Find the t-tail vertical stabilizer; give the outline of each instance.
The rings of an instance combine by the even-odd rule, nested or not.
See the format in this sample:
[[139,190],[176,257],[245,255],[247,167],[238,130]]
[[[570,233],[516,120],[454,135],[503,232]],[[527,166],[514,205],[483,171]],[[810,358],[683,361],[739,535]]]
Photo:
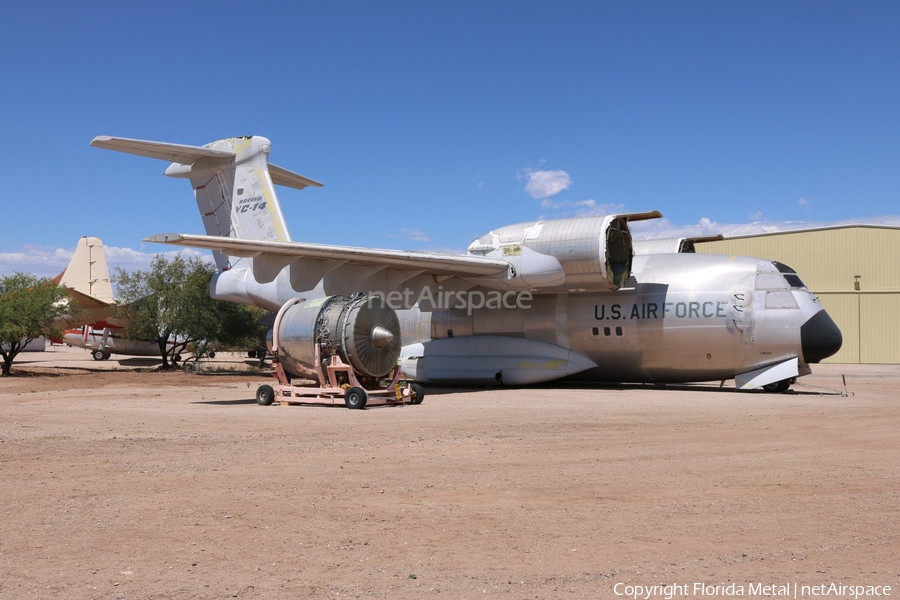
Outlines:
[[[272,143],[266,138],[259,136],[234,137],[210,143],[202,147],[105,136],[98,136],[91,142],[91,146],[140,155],[172,162],[165,172],[166,176],[190,179],[207,235],[255,240],[289,242],[290,238],[273,184],[302,189],[309,186],[322,187],[320,183],[267,162]],[[231,259],[219,251],[213,251],[217,267],[224,270],[235,266]]]

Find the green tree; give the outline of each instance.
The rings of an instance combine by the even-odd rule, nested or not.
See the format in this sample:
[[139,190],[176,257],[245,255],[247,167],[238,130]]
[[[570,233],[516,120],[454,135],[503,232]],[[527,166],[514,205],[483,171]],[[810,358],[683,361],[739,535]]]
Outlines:
[[186,260],[179,255],[170,260],[158,254],[152,261],[150,271],[137,271],[130,274],[118,268],[116,278],[120,305],[125,306],[125,315],[132,323],[124,331],[129,339],[155,341],[159,347],[164,369],[173,368],[174,357],[190,349],[195,358],[213,351],[237,347],[258,347],[265,332],[259,324],[257,311],[251,307],[212,299],[209,295],[210,281],[216,269],[210,264],[197,258]]
[[3,360],[0,376],[8,376],[15,358],[26,345],[41,335],[50,336],[58,335],[60,331],[58,324],[71,311],[66,300],[69,296],[67,288],[58,285],[48,278],[39,278],[23,273],[15,273],[15,275],[0,277],[0,354]]
[[187,312],[182,323],[184,330],[192,340],[192,354],[195,359],[213,352],[240,349],[257,348],[264,344],[266,328],[259,324],[259,319],[265,314],[264,310],[252,306],[226,301],[212,299],[209,294],[210,282],[215,270],[209,263],[204,263],[190,273],[183,289],[187,304],[194,309]]
[[183,315],[189,310],[183,289],[190,270],[201,262],[194,259],[188,261],[178,255],[170,261],[158,254],[152,259],[150,271],[140,270],[130,273],[116,267],[116,285],[119,297],[119,315],[128,321],[123,334],[129,339],[155,342],[159,349],[164,369],[172,368],[175,357],[179,355],[190,341],[183,332]]

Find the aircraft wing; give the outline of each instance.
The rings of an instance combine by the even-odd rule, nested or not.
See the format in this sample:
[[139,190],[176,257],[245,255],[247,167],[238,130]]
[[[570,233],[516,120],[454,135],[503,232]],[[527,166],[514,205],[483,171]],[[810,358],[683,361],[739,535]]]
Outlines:
[[325,260],[337,260],[354,264],[369,266],[402,267],[408,269],[424,269],[434,274],[443,275],[488,276],[506,271],[509,265],[505,260],[469,255],[365,248],[296,242],[284,242],[249,240],[225,237],[183,234],[160,234],[146,238],[143,241],[219,250],[227,255],[239,257],[257,257],[261,256],[282,257],[294,260],[303,258]]
[[296,289],[312,289],[321,278],[332,271],[353,272],[354,277],[368,277],[382,271],[396,274],[400,281],[419,275],[474,278],[507,273],[510,264],[503,259],[469,255],[365,248],[297,242],[264,241],[189,234],[157,234],[142,241],[218,250],[229,256],[253,258],[253,277],[260,283],[272,282],[281,270],[291,264],[291,279]]
[[112,318],[115,311],[116,305],[93,297],[69,287],[70,305],[73,309],[70,313],[62,316],[54,322],[54,326],[65,329]]
[[68,292],[80,309],[85,309],[104,308],[112,305],[112,304],[83,293],[73,288],[69,288]]

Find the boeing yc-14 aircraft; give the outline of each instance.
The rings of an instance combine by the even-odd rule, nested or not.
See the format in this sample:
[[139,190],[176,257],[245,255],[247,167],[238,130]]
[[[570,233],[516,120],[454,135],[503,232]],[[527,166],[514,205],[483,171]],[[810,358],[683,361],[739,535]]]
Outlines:
[[662,216],[657,211],[518,223],[495,228],[474,240],[463,255],[292,242],[273,186],[280,185],[301,189],[322,184],[269,163],[271,141],[260,136],[236,137],[197,146],[98,136],[91,146],[170,161],[166,176],[189,179],[207,235],[158,234],[144,240],[212,250],[218,270],[211,283],[212,298],[252,304],[278,313],[273,336],[283,369],[298,374],[313,372],[314,362],[335,352],[366,375],[381,376],[399,362],[404,378],[422,383],[527,385],[564,379],[610,382],[677,383],[734,379],[738,388],[784,391],[814,364],[838,352],[842,342],[841,332],[797,274],[785,264],[748,257],[671,252],[636,255],[628,223]]

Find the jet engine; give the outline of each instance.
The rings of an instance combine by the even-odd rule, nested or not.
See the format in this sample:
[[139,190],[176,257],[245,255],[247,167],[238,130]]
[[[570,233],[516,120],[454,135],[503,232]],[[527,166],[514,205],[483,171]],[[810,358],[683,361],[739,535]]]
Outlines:
[[297,299],[287,302],[278,313],[272,332],[272,345],[283,368],[293,374],[318,379],[320,371],[333,356],[338,356],[344,363],[352,366],[357,375],[378,378],[388,375],[397,362],[401,351],[401,330],[397,314],[377,295],[359,294],[352,297],[334,296],[307,301]]
[[649,212],[529,222],[505,226],[491,231],[472,242],[468,248],[468,254],[502,258],[510,264],[509,276],[484,277],[478,280],[479,284],[496,289],[555,291],[576,290],[599,291],[615,290],[624,285],[631,273],[633,250],[628,222],[661,217],[660,212]]

